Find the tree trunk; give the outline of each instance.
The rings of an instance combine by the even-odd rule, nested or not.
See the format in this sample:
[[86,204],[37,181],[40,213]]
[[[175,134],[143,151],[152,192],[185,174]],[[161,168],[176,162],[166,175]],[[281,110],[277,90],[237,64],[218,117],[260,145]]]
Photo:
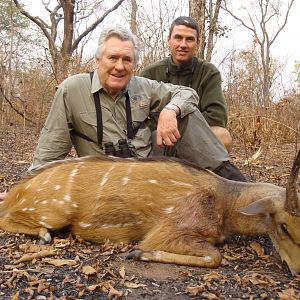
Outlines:
[[189,8],[190,16],[196,20],[199,25],[200,32],[199,35],[199,45],[197,53],[197,57],[204,58],[206,43],[205,33],[206,29],[205,22],[206,24],[206,15],[205,11],[206,4],[206,0],[189,0]]
[[135,0],[131,0],[131,12],[130,27],[131,31],[136,35],[137,35],[137,8],[138,10],[137,1]]
[[[74,20],[75,15],[80,13],[75,8],[76,0],[60,0],[55,8],[49,8],[49,3],[44,2],[45,9],[49,12],[50,20],[50,24],[38,17],[33,16],[20,4],[19,0],[12,0],[21,13],[37,25],[42,31],[48,41],[50,56],[51,54],[53,72],[57,82],[61,82],[69,73],[69,64],[74,51],[76,50],[82,40],[100,24],[105,19],[107,15],[118,8],[125,0],[120,0],[113,6],[105,11],[102,16],[98,17],[93,23],[88,26],[88,18],[87,21],[87,28],[76,37],[74,35],[76,27]],[[61,46],[57,45],[59,41],[58,36],[58,26],[60,21],[64,20],[63,26],[64,30],[63,35],[60,39],[62,42]],[[86,18],[90,15],[82,16],[82,18]],[[62,14],[58,11],[63,11]]]

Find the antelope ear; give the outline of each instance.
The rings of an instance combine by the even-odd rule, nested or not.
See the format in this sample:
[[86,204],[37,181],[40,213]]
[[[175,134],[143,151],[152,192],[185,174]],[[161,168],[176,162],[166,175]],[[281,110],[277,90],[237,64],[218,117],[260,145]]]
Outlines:
[[247,215],[266,214],[274,213],[275,212],[275,208],[273,200],[271,197],[265,197],[252,203],[245,207],[238,208],[237,211],[243,214]]

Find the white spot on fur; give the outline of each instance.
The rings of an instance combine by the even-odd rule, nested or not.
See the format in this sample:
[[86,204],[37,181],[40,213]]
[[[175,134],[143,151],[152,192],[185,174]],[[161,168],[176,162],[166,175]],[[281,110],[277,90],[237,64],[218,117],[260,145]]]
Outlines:
[[191,184],[184,182],[180,181],[170,180],[171,184],[176,185],[184,186],[191,187],[192,187],[192,184]]
[[25,188],[26,191],[31,185],[32,184],[28,184]]
[[65,195],[63,199],[68,202],[71,201],[71,196],[69,195]]
[[175,207],[167,207],[169,208],[165,208],[164,211],[166,214],[169,214],[173,212],[174,208]]
[[43,185],[47,184],[49,181],[50,180],[46,180],[41,184]]
[[83,228],[87,228],[92,226],[92,224],[85,223],[83,222],[79,222],[79,226]]
[[118,228],[122,226],[122,224],[105,224],[101,225],[101,228],[105,229],[112,228]]
[[101,225],[102,230],[103,229],[114,228],[127,227],[139,225],[143,223],[144,222],[138,221],[136,222],[121,223],[115,224],[105,224]]
[[36,209],[34,208],[28,208],[28,211],[34,211]]
[[122,180],[122,185],[126,185],[130,180],[131,179],[127,177],[123,177]]
[[23,208],[22,211],[28,211],[28,208]]
[[55,199],[52,199],[53,202],[57,202],[58,200],[54,198]]
[[52,226],[42,221],[40,221],[39,224],[43,226],[48,229],[54,228]]
[[205,262],[211,262],[212,261],[212,257],[208,256],[206,256],[203,258]]
[[77,208],[79,206],[75,203],[72,203],[72,207]]
[[134,226],[142,224],[142,222],[140,221],[136,221],[138,222],[130,222],[122,224],[123,227]]
[[66,203],[63,201],[59,201],[59,203],[60,205],[64,205]]
[[62,188],[61,187],[60,185],[56,185],[55,187],[54,185],[54,190],[58,190]]
[[43,220],[43,221],[47,219],[46,216],[41,216],[41,220]]
[[159,260],[161,259],[161,251],[153,251],[154,256]]
[[41,204],[45,204],[44,205],[48,203],[48,201],[47,200],[43,200],[41,203]]
[[105,173],[100,184],[100,187],[103,187],[106,183],[108,180],[109,175],[110,173],[115,167],[116,166],[112,165],[109,170]]
[[26,199],[27,198],[22,198],[21,202],[20,200],[20,205],[24,203]]
[[157,184],[158,181],[154,179],[148,179],[148,182],[153,184]]
[[76,164],[74,168],[71,172],[70,175],[70,177],[74,177],[78,172],[78,167]]
[[37,189],[37,192],[39,192],[43,190],[44,189],[41,188]]

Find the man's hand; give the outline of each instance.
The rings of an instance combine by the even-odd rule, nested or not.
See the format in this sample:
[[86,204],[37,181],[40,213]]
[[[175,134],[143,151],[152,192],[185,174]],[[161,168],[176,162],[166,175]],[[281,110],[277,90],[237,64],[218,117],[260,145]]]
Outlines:
[[174,146],[178,139],[181,137],[179,131],[178,132],[176,113],[174,110],[172,110],[164,108],[160,113],[158,121],[157,130],[157,145],[162,148],[162,147],[167,146]]

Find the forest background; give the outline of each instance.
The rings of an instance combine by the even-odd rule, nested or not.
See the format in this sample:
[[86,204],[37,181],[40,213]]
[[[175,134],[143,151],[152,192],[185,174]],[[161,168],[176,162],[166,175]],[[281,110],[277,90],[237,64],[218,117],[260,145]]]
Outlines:
[[[153,0],[149,1],[135,0],[96,1],[86,0],[39,0],[34,2],[26,0],[0,0],[0,130],[8,127],[19,128],[31,128],[38,133],[42,127],[51,105],[56,86],[65,78],[73,74],[90,71],[94,68],[94,53],[101,30],[111,24],[120,24],[131,29],[140,38],[141,56],[136,73],[145,66],[169,55],[167,41],[169,26],[173,19],[181,15],[190,15],[198,21],[201,31],[198,56],[212,62],[220,69],[223,80],[223,89],[228,106],[229,118],[228,127],[236,143],[255,149],[281,143],[298,143],[300,130],[300,62],[284,55],[277,55],[284,46],[289,50],[289,44],[282,38],[290,17],[299,5],[299,0],[259,0],[239,1],[239,5],[233,0]],[[290,41],[296,40],[298,36],[290,36]]]

